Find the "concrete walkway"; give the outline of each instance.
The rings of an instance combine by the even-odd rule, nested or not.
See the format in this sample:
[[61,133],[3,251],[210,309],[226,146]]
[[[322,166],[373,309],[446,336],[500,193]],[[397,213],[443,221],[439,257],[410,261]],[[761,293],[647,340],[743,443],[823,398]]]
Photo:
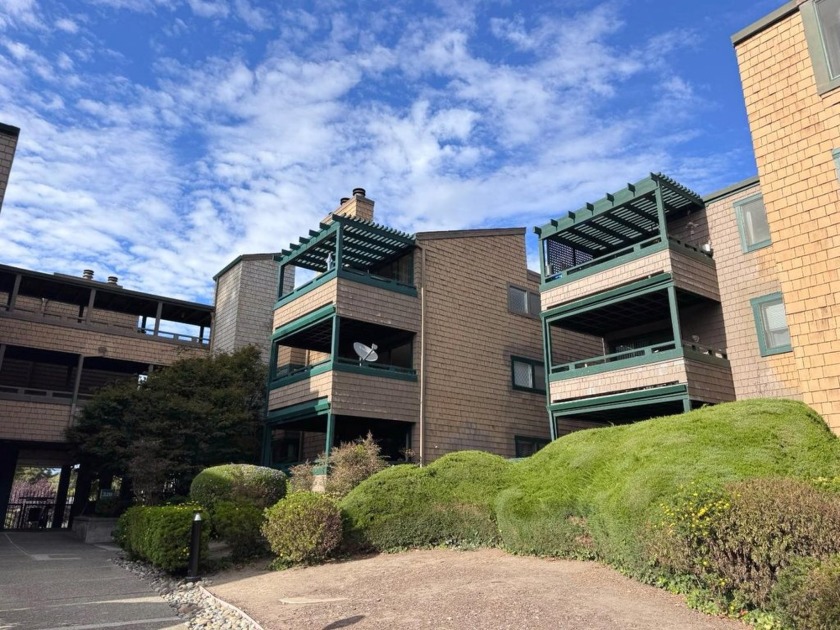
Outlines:
[[129,630],[154,630],[186,628],[170,606],[139,578],[109,561],[119,549],[112,545],[91,545],[82,543],[64,531],[43,531],[39,532],[0,532],[0,629],[75,630],[122,628]]

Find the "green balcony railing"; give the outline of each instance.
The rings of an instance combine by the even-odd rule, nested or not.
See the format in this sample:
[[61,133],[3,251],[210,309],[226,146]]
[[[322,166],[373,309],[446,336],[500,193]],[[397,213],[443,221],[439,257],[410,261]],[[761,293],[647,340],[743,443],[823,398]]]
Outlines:
[[566,268],[546,276],[545,283],[554,286],[579,279],[600,271],[616,267],[668,248],[674,251],[685,254],[709,264],[714,264],[712,259],[711,252],[707,252],[669,236],[664,243],[660,234],[633,245],[622,248],[580,264]]
[[269,389],[277,389],[322,373],[334,370],[338,371],[351,372],[402,380],[416,380],[416,370],[398,366],[377,363],[361,362],[357,359],[339,357],[334,360],[330,358],[310,365],[302,365],[290,364],[274,369],[269,384]]
[[549,379],[553,381],[570,379],[597,373],[621,369],[683,357],[701,360],[722,365],[728,365],[728,359],[725,351],[704,346],[683,340],[679,344],[673,340],[653,345],[574,361],[569,363],[551,366]]

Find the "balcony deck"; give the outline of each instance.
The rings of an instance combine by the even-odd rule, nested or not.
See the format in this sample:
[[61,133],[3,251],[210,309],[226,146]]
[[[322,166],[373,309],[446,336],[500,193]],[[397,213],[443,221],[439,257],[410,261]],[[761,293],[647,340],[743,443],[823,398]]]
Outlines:
[[335,304],[337,314],[341,317],[418,332],[420,327],[420,303],[415,289],[411,292],[392,290],[401,283],[385,279],[382,283],[374,276],[345,270],[340,274],[333,270],[314,279],[283,298],[275,305],[273,329],[277,328],[329,304]]
[[268,413],[319,399],[326,399],[333,414],[414,422],[419,419],[419,387],[415,370],[390,366],[370,364],[359,365],[357,361],[339,358],[336,362],[330,359],[313,365],[299,368],[270,382]]
[[546,279],[541,288],[541,302],[543,310],[659,273],[671,273],[676,286],[716,301],[720,300],[715,264],[713,258],[694,247],[672,238],[664,240],[658,235],[642,242],[565,270]]
[[549,393],[551,402],[557,402],[612,394],[679,383],[687,385],[690,399],[711,403],[735,400],[728,360],[724,351],[707,348],[688,342],[678,344],[672,341],[643,348],[586,359],[552,367],[549,374]]

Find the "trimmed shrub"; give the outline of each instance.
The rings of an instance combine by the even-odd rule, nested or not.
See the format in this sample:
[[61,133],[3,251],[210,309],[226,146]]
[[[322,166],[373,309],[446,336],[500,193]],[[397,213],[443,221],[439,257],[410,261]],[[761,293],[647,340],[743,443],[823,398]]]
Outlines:
[[410,465],[393,466],[369,478],[352,491],[340,504],[346,515],[346,531],[349,544],[354,547],[384,550],[441,544],[464,545],[495,545],[498,541],[498,533],[493,512],[493,502],[505,483],[512,464],[499,456],[477,451],[466,451],[446,455],[423,469]]
[[260,531],[264,521],[264,510],[246,503],[227,501],[220,501],[215,504],[212,514],[212,518],[215,531],[219,537],[231,546],[231,559],[239,561],[265,554],[268,549],[267,542]]
[[193,518],[196,511],[200,511],[204,521],[201,536],[201,555],[206,557],[210,526],[206,511],[195,505],[180,505],[178,506],[137,506],[130,508],[120,517],[114,537],[118,544],[129,553],[132,558],[144,560],[169,572],[184,571],[188,566]]
[[775,610],[780,617],[794,628],[806,630],[834,630],[840,627],[840,556],[835,555],[824,561],[812,559],[798,559],[780,573],[778,583],[771,596]]
[[266,520],[262,527],[262,532],[268,542],[271,549],[282,563],[308,563],[321,561],[329,557],[342,541],[342,523],[340,510],[331,498],[311,492],[295,492],[265,511]]
[[248,503],[259,508],[265,508],[279,501],[286,493],[285,473],[271,468],[244,464],[229,464],[206,468],[195,477],[190,488],[190,499],[210,509],[219,501],[234,501]]
[[374,440],[372,434],[368,433],[366,437],[351,443],[344,443],[331,451],[329,459],[329,470],[326,482],[326,492],[337,498],[342,498],[363,481],[388,466],[385,460],[380,454],[381,450],[379,446]]

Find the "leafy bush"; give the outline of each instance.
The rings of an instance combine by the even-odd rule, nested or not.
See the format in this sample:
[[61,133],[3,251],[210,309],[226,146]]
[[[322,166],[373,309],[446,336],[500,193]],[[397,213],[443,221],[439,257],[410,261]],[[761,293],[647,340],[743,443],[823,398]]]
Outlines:
[[236,561],[240,561],[266,553],[268,547],[266,541],[261,532],[261,528],[264,521],[264,510],[247,503],[227,501],[220,501],[215,504],[212,514],[214,528],[219,537],[231,546],[231,558]]
[[331,451],[329,459],[329,470],[326,482],[326,491],[338,499],[345,496],[363,481],[387,466],[385,459],[380,454],[381,449],[369,431],[366,438],[350,443],[344,443]]
[[701,585],[718,594],[752,606],[767,607],[770,594],[782,570],[800,557],[821,559],[840,552],[840,496],[818,490],[808,481],[780,478],[764,478],[730,484],[723,490],[695,490],[665,509],[665,520],[652,538],[653,559],[674,574],[694,575]]
[[286,494],[285,474],[280,471],[270,468],[245,464],[230,464],[203,469],[193,480],[190,489],[190,498],[201,505],[212,509],[217,501],[234,501],[251,504],[259,508],[265,508],[279,501]]
[[827,494],[816,489],[807,482],[791,479],[757,479],[731,485],[729,489],[731,506],[712,519],[709,538],[709,562],[714,571],[722,576],[733,590],[743,594],[748,601],[760,606],[766,605],[780,570],[787,566],[797,557],[809,557],[821,559],[840,552],[840,496]]
[[423,469],[410,465],[393,466],[369,478],[352,491],[340,504],[346,515],[346,529],[349,544],[357,547],[384,550],[440,544],[494,545],[499,540],[492,506],[498,492],[503,488],[512,464],[497,455],[473,451],[448,454]]
[[170,572],[185,570],[188,566],[193,518],[196,511],[200,511],[204,521],[201,536],[201,556],[206,557],[210,525],[206,511],[195,505],[181,505],[179,506],[137,506],[130,508],[119,518],[114,537],[118,544],[134,558],[141,559]]
[[342,538],[342,525],[340,509],[330,497],[310,492],[295,492],[265,511],[266,520],[262,527],[262,532],[268,542],[271,549],[282,563],[308,563],[326,559],[340,545]]
[[798,559],[783,571],[773,592],[771,598],[776,610],[785,621],[795,628],[811,630],[833,630],[840,627],[840,556],[835,555],[823,561],[812,559]]
[[290,476],[288,482],[288,492],[294,492],[306,491],[308,492],[313,490],[314,477],[313,464],[307,460],[306,462],[290,467]]

